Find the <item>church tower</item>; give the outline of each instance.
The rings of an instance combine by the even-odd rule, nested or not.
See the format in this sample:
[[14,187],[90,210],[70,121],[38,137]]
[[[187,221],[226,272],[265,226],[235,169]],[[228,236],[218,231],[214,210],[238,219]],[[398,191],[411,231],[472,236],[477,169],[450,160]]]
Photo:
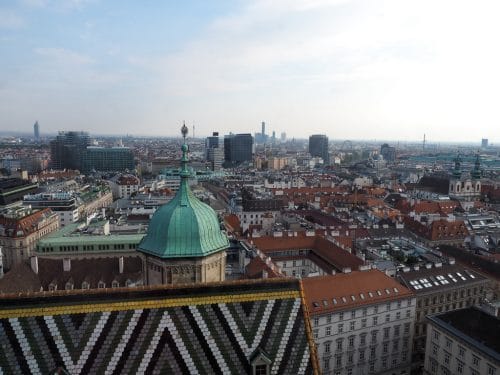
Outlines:
[[190,283],[216,282],[225,280],[226,250],[229,246],[228,238],[221,232],[218,216],[211,207],[197,199],[189,188],[188,181],[190,174],[187,166],[189,161],[188,156],[189,147],[186,143],[186,137],[188,130],[184,123],[182,129],[183,139],[180,177],[181,177],[180,187],[175,197],[168,203],[162,206],[156,211],[151,220],[146,235],[138,246],[138,251],[143,254],[143,271],[146,285]]

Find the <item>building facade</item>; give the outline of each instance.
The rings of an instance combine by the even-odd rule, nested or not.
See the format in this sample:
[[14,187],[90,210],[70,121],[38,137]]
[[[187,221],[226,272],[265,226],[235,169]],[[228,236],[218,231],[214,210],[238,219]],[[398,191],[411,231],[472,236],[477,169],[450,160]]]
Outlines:
[[124,172],[128,171],[132,172],[135,168],[134,156],[131,149],[126,147],[112,147],[108,148],[102,147],[87,147],[82,156],[82,164],[81,168],[82,172],[87,173],[94,171],[101,172]]
[[415,298],[412,292],[378,270],[368,270],[343,274],[323,276],[303,279],[303,283],[314,337],[316,343],[319,363],[323,374],[347,375],[366,374],[410,374],[413,330],[413,320],[415,316]]
[[427,327],[426,316],[451,311],[478,304],[484,296],[488,283],[488,279],[474,271],[455,264],[437,264],[433,266],[429,264],[428,266],[411,270],[407,269],[398,275],[399,281],[415,293],[417,302],[415,324],[415,332],[413,348],[413,365],[418,366],[423,363],[425,351]]
[[476,308],[471,307],[428,317],[427,340],[425,358],[424,374],[439,374],[450,375],[454,374],[489,375],[498,375],[500,371],[500,323],[499,319]]
[[65,169],[82,170],[82,158],[86,149],[90,144],[90,138],[88,132],[79,132],[71,131],[69,132],[60,132],[56,138],[50,142],[51,160],[51,168],[60,170]]
[[251,134],[232,134],[224,136],[224,159],[226,163],[231,164],[239,164],[239,163],[252,161],[253,157],[253,138]]
[[3,249],[3,260],[4,268],[7,270],[20,263],[27,262],[34,251],[39,240],[53,232],[58,230],[59,226],[59,221],[58,216],[49,209],[34,210],[28,207],[16,207],[18,208],[7,209],[0,213],[0,245]]

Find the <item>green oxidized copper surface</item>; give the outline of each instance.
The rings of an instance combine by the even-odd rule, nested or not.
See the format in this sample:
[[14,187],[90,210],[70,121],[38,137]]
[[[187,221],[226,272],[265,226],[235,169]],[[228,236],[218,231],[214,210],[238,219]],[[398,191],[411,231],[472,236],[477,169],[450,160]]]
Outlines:
[[181,161],[181,181],[179,189],[175,197],[167,204],[159,208],[150,221],[148,232],[139,245],[138,250],[162,258],[185,257],[202,257],[227,248],[229,244],[226,236],[221,232],[217,215],[212,208],[195,197],[188,185],[189,173],[187,167],[188,159],[187,155],[188,149],[187,144],[182,144],[183,155]]

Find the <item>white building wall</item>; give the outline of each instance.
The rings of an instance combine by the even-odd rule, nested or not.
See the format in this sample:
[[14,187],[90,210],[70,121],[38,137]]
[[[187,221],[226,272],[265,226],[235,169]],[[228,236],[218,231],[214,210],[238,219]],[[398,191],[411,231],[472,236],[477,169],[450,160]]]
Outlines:
[[449,334],[443,329],[432,322],[427,325],[427,333],[424,369],[424,374],[436,374],[453,375],[458,374],[483,375],[496,375],[500,374],[500,366],[475,348],[464,341],[460,340]]
[[347,375],[364,374],[410,374],[413,333],[413,323],[415,315],[416,298],[412,297],[384,303],[357,307],[340,312],[311,316],[311,323],[318,352],[318,358],[323,374]]

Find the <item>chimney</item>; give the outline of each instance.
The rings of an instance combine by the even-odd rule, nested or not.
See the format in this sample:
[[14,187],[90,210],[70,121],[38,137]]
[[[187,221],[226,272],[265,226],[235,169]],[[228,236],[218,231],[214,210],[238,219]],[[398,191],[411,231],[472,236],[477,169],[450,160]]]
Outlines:
[[38,274],[38,257],[36,256],[32,256],[30,259],[31,267],[32,271],[36,274]]
[[119,258],[119,273],[122,274],[123,274],[124,270],[124,257],[122,256],[120,257]]
[[65,272],[69,272],[71,269],[71,259],[69,258],[64,258],[63,261],[63,271]]

